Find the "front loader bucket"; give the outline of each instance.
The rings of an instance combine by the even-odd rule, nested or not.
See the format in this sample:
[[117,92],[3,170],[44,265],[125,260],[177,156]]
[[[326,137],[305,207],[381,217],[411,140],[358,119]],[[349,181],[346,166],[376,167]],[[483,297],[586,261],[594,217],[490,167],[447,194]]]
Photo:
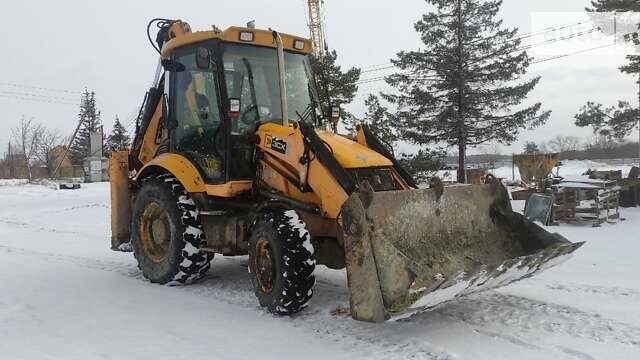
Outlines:
[[453,186],[444,188],[440,184],[430,189],[384,192],[373,192],[368,184],[363,183],[359,192],[353,194],[342,207],[342,221],[352,317],[358,320],[377,322],[404,316],[455,298],[477,292],[504,286],[559,263],[583,244],[571,243],[560,235],[550,233],[520,215],[512,211],[507,191],[498,181],[489,184]]

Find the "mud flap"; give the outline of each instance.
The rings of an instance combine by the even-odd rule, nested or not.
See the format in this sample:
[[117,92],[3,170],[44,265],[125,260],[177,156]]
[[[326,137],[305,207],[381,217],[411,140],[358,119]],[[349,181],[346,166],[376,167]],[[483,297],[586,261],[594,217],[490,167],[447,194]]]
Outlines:
[[398,318],[464,295],[508,285],[561,262],[583,244],[573,244],[558,234],[552,234],[512,211],[506,189],[498,182],[484,185],[469,185],[446,187],[438,186],[428,189],[376,193],[364,182],[359,192],[353,194],[342,207],[342,222],[352,318],[372,322],[381,322],[391,318]]

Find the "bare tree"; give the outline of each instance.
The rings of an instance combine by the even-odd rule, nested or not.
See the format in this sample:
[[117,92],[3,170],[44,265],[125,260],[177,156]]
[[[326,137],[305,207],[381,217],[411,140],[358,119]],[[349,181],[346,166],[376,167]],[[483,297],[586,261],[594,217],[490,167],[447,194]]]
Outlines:
[[28,120],[23,116],[18,126],[11,130],[11,135],[12,139],[17,145],[22,152],[27,172],[29,182],[32,182],[32,173],[31,168],[32,162],[35,158],[38,149],[43,127],[39,124],[35,123],[32,118]]
[[546,143],[544,147],[548,152],[561,153],[565,153],[578,151],[582,146],[582,142],[581,138],[574,136],[557,136]]
[[500,156],[500,148],[496,143],[482,147],[481,153],[482,157],[482,162],[486,164],[491,170],[495,168]]
[[52,176],[55,169],[62,155],[63,148],[62,147],[62,137],[57,131],[41,126],[41,132],[37,146],[36,153],[36,159],[46,166],[48,175]]

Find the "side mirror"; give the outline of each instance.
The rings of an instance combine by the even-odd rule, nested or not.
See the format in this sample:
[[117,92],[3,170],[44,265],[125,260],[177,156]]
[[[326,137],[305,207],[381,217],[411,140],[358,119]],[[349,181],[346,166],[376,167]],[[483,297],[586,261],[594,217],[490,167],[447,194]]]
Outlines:
[[168,59],[164,59],[160,62],[165,70],[171,72],[182,72],[186,70],[186,67],[181,63],[174,60]]
[[198,69],[205,70],[209,69],[211,65],[211,53],[208,48],[202,47],[198,47],[196,51],[196,65]]

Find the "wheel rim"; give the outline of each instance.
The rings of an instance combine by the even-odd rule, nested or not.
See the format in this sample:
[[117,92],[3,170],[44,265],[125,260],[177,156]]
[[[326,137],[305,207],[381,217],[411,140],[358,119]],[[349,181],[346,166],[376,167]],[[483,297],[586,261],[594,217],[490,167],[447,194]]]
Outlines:
[[275,265],[274,258],[270,244],[268,240],[264,238],[260,238],[256,243],[255,269],[256,273],[255,275],[259,286],[262,292],[269,293],[273,290],[275,281]]
[[140,232],[143,245],[146,253],[152,261],[159,263],[166,257],[171,239],[171,235],[169,217],[165,209],[155,202],[151,202],[146,207],[142,215],[140,227]]

